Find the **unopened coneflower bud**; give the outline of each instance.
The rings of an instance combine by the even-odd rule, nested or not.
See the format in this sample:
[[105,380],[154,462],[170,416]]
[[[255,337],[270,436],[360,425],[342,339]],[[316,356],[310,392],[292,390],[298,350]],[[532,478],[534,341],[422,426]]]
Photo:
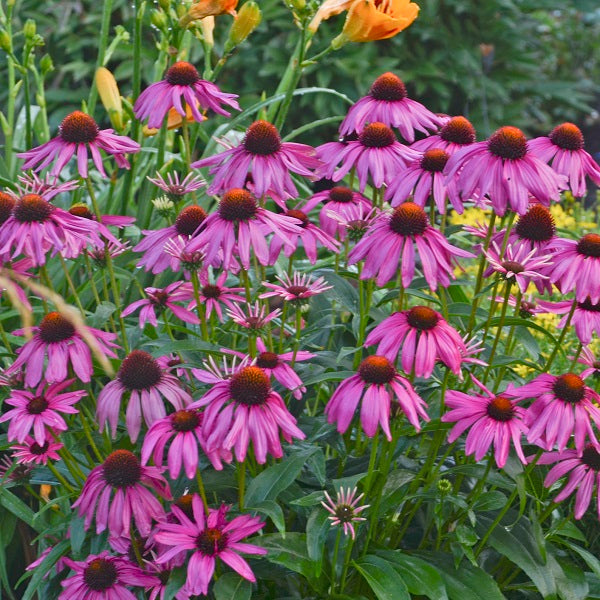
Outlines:
[[40,59],[40,69],[43,76],[50,72],[54,70],[54,65],[51,56],[46,54]]
[[12,41],[10,36],[6,30],[0,30],[0,49],[6,52],[12,52]]
[[167,16],[163,11],[158,10],[154,10],[151,14],[151,23],[158,29],[162,31],[166,31],[168,25],[168,21]]
[[161,196],[152,200],[153,207],[158,211],[160,215],[166,217],[172,214],[175,205],[172,200],[171,200],[165,196]]
[[24,37],[28,40],[32,40],[36,35],[36,25],[35,21],[31,19],[27,19],[24,25],[23,30]]
[[104,67],[101,67],[96,70],[95,80],[99,95],[103,105],[107,111],[112,124],[116,130],[121,130],[123,127],[123,112],[121,98],[115,78],[109,70]]
[[168,11],[171,5],[171,0],[159,0],[159,5],[164,11]]
[[243,42],[257,28],[261,21],[262,17],[261,11],[257,3],[253,1],[249,1],[244,4],[239,11],[235,20],[231,27],[228,40],[225,45],[225,50],[229,51]]
[[437,483],[437,488],[441,495],[446,495],[450,493],[452,489],[452,484],[448,479],[442,478]]

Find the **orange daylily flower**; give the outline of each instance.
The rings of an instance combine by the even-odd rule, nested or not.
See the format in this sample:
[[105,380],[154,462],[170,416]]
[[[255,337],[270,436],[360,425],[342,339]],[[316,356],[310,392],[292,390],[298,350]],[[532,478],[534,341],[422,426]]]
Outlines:
[[195,19],[202,19],[209,16],[216,16],[224,14],[231,14],[235,16],[238,0],[200,0],[192,5],[189,10],[189,14]]
[[333,16],[349,9],[350,7],[356,0],[325,0],[309,24],[309,30],[314,33],[318,28],[322,20],[326,20]]
[[419,6],[409,0],[356,0],[349,8],[342,34],[336,38],[341,45],[347,41],[360,42],[366,42],[391,38],[412,24],[418,15]]

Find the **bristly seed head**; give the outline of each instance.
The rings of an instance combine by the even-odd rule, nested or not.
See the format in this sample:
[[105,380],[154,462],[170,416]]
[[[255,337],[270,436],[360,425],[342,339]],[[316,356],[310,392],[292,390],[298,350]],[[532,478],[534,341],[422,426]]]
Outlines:
[[86,204],[82,203],[77,203],[72,205],[68,212],[73,215],[78,217],[87,219],[92,220],[94,219],[94,215]]
[[177,499],[174,503],[179,509],[181,509],[188,518],[193,521],[194,520],[192,504],[193,500],[193,494],[184,494]]
[[129,390],[146,390],[151,388],[158,384],[162,377],[162,371],[157,361],[147,352],[140,350],[133,350],[122,362],[117,376],[123,386]]
[[541,204],[533,204],[524,215],[520,216],[515,227],[516,234],[521,238],[534,242],[543,242],[551,240],[555,235],[556,229],[555,222],[549,210]]
[[231,397],[234,401],[247,406],[254,406],[264,404],[269,396],[271,389],[269,378],[263,370],[257,366],[248,366],[244,367],[231,377],[229,384]]
[[[93,590],[93,592],[103,592],[109,589],[117,582],[118,576],[117,570],[114,564],[109,560],[102,558],[96,558],[90,562],[83,572],[83,577],[85,584],[89,590]],[[104,597],[105,593],[100,595]],[[86,597],[89,594],[85,593]]]
[[391,362],[386,357],[374,355],[366,358],[362,361],[358,369],[358,373],[360,377],[365,383],[379,385],[390,383],[396,375],[396,370]]
[[577,252],[582,255],[596,258],[600,258],[600,234],[591,233],[583,236],[579,241],[577,245]]
[[437,324],[439,320],[438,314],[432,309],[428,307],[420,305],[421,306],[416,306],[410,309],[407,314],[407,321],[410,326],[423,331],[433,329]]
[[511,420],[515,414],[515,409],[510,399],[500,395],[491,400],[487,406],[487,412],[488,416],[497,421],[504,422]]
[[228,535],[217,528],[207,528],[200,533],[196,539],[196,546],[201,553],[206,556],[214,556],[225,549],[227,547]]
[[407,97],[407,93],[406,88],[402,80],[390,71],[381,75],[375,80],[370,89],[369,95],[376,100],[393,102],[396,101],[400,101]]
[[575,124],[567,122],[555,127],[549,135],[549,137],[553,144],[565,150],[573,151],[577,151],[584,148],[584,138],[582,132]]
[[125,488],[132,487],[140,481],[142,470],[140,462],[136,456],[131,452],[122,448],[111,453],[106,459],[102,466],[103,476],[106,482],[114,488]]
[[249,191],[239,188],[233,188],[226,192],[222,197],[220,201],[218,210],[221,218],[227,221],[248,221],[252,219],[258,211],[258,206],[255,197]]
[[34,415],[38,415],[44,412],[49,406],[49,402],[43,397],[34,397],[28,401],[26,409],[29,414]]
[[47,314],[42,320],[39,326],[39,335],[43,342],[50,343],[65,341],[73,337],[76,331],[72,323],[59,313],[55,311]]
[[350,188],[341,186],[337,186],[329,189],[328,200],[341,203],[349,203],[353,201],[354,197],[354,192]]
[[187,86],[192,85],[200,80],[200,77],[196,68],[190,63],[184,61],[180,61],[173,64],[166,72],[165,79],[169,84],[174,86],[176,85]]
[[514,261],[505,261],[500,264],[507,271],[516,274],[522,273],[525,269],[521,263]]
[[597,472],[600,471],[600,453],[595,449],[593,445],[588,444],[582,453],[581,462],[592,469]]
[[188,432],[197,428],[200,423],[200,416],[198,412],[194,410],[189,410],[183,409],[177,411],[170,416],[173,429],[178,432]]
[[476,132],[472,124],[463,116],[457,116],[450,119],[440,130],[440,136],[445,142],[452,143],[459,145],[468,145],[474,143],[476,140]]
[[256,365],[262,369],[274,369],[279,363],[279,359],[278,355],[272,352],[265,351],[259,354],[256,361]]
[[65,117],[59,127],[59,133],[61,138],[68,143],[83,144],[91,143],[97,138],[99,131],[99,127],[92,117],[80,111],[74,111]]
[[207,216],[205,210],[201,207],[197,205],[192,205],[183,209],[176,218],[175,224],[175,228],[178,234],[186,236],[192,236],[203,223]]
[[412,236],[419,236],[423,234],[427,228],[429,224],[427,216],[424,210],[417,205],[411,202],[405,202],[396,208],[392,214],[389,222],[389,226],[392,231],[397,234],[405,237]]
[[309,223],[309,220],[306,214],[302,211],[294,209],[292,209],[285,212],[286,216],[294,218],[300,221],[297,225],[303,228],[307,227]]
[[560,400],[573,404],[576,404],[585,398],[585,382],[578,375],[571,373],[567,373],[556,378],[552,388],[555,396]]
[[591,312],[600,312],[600,303],[592,303],[589,295],[583,302],[579,302],[577,306],[579,309],[584,310]]
[[16,204],[16,200],[10,195],[4,192],[0,192],[0,225],[7,221],[11,214]]
[[425,152],[421,160],[420,166],[424,170],[431,172],[442,172],[444,169],[449,158],[449,155],[444,150],[438,149],[430,149]]
[[504,159],[516,160],[524,158],[527,153],[527,141],[522,131],[516,127],[506,126],[497,130],[488,140],[488,150],[497,157]]
[[201,291],[203,296],[208,299],[217,299],[221,296],[221,292],[220,287],[215,285],[208,284],[203,286]]
[[281,139],[277,128],[272,124],[263,120],[258,120],[251,124],[247,129],[243,144],[245,149],[251,154],[267,156],[276,153],[281,147]]
[[23,223],[40,222],[44,221],[51,215],[55,208],[53,205],[38,194],[26,194],[19,199],[15,205],[12,213],[16,220]]
[[335,513],[335,518],[339,519],[340,523],[352,523],[355,516],[355,512],[353,507],[347,504],[340,504],[336,506],[334,511]]
[[397,141],[396,136],[391,128],[383,123],[375,122],[364,127],[358,138],[359,141],[363,146],[373,148],[381,148],[390,146]]

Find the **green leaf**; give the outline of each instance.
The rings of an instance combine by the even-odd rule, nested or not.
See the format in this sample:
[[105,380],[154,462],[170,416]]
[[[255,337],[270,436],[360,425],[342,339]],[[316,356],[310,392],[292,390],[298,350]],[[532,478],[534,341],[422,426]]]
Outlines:
[[600,560],[595,556],[591,553],[585,549],[577,545],[561,539],[561,543],[567,546],[577,553],[585,562],[595,575],[597,575],[600,579]]
[[585,578],[584,572],[573,564],[562,560],[559,562],[551,554],[549,557],[549,563],[555,575],[559,596],[564,600],[585,600],[588,598],[589,586]]
[[168,582],[165,589],[164,600],[172,600],[185,583],[187,576],[187,571],[185,567],[179,567],[172,570],[170,574]]
[[307,552],[306,535],[295,532],[287,532],[285,539],[279,534],[267,534],[254,539],[253,543],[267,549],[268,553],[265,558],[270,562],[281,565],[289,569],[302,575],[310,580],[315,578],[315,563],[310,560]]
[[70,546],[69,540],[63,540],[55,545],[49,553],[39,565],[34,570],[30,581],[25,591],[24,592],[21,600],[31,600],[37,592],[42,581],[48,572],[62,555],[65,553]]
[[306,528],[307,550],[309,558],[315,562],[315,573],[317,577],[320,576],[322,565],[326,537],[331,528],[330,522],[328,518],[329,514],[324,508],[320,507],[314,510],[308,518]]
[[502,492],[496,490],[488,492],[482,493],[477,499],[473,505],[473,510],[486,511],[496,510],[505,506],[507,498]]
[[353,562],[355,567],[367,582],[379,600],[410,600],[408,589],[401,575],[389,562],[378,556],[372,555],[368,555],[357,562]]
[[216,582],[213,587],[213,592],[216,600],[250,600],[252,593],[252,584],[248,581],[237,574],[229,572],[221,576]]
[[32,509],[10,491],[0,487],[0,503],[10,512],[18,518],[28,524],[32,528],[38,532],[42,531],[40,527],[36,522],[36,516]]
[[297,499],[291,501],[290,504],[294,505],[307,507],[308,506],[314,506],[321,503],[320,502],[325,499],[325,497],[322,491],[316,491]]
[[82,546],[85,539],[86,533],[84,527],[84,520],[82,517],[78,517],[76,514],[71,518],[70,527],[70,540],[72,552],[76,554],[79,552]]
[[87,318],[87,324],[92,327],[97,328],[101,328],[109,319],[113,315],[116,310],[116,306],[111,302],[103,301],[97,307],[95,313]]
[[252,506],[246,506],[247,510],[254,510],[268,516],[271,520],[279,532],[285,537],[285,523],[283,511],[277,503],[273,501],[264,501]]
[[314,448],[310,450],[283,458],[281,462],[266,469],[250,482],[247,489],[246,496],[246,504],[250,506],[254,506],[266,500],[274,501],[282,491],[286,489],[295,481],[309,457],[318,449]]

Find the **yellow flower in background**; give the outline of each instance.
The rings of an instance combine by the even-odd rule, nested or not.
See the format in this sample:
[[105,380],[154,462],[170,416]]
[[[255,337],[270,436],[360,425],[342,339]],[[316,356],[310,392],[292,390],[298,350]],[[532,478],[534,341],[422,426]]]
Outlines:
[[536,370],[531,367],[527,366],[528,365],[518,364],[520,365],[515,365],[512,367],[513,371],[523,378],[526,379],[532,375],[535,371]]
[[481,224],[488,224],[491,215],[491,211],[473,207],[464,209],[466,210],[461,214],[454,212],[449,215],[449,220],[452,225],[464,225],[475,226]]
[[575,229],[577,224],[575,218],[559,204],[552,204],[549,208],[551,214],[554,219],[557,228],[562,229]]

